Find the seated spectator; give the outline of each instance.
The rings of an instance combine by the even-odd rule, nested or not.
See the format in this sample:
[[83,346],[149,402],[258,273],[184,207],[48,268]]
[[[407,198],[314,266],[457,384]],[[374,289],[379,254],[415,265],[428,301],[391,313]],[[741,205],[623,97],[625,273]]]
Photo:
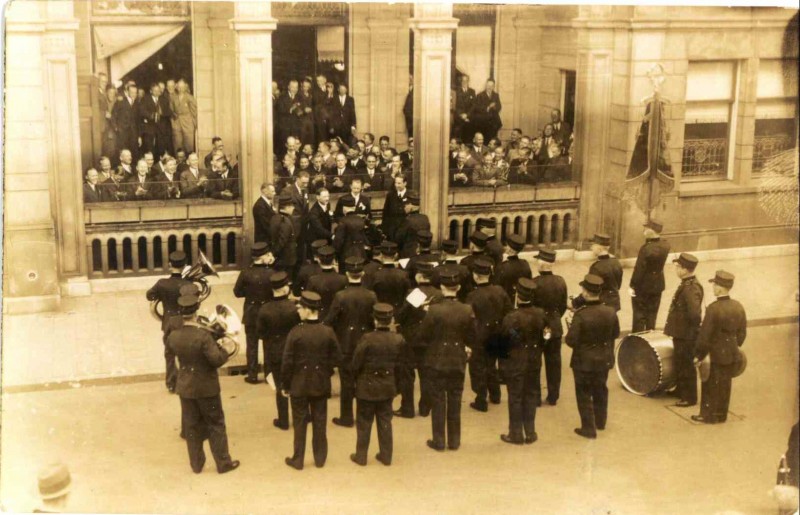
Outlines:
[[177,171],[179,174],[186,170],[188,167],[186,164],[186,159],[187,155],[185,150],[181,148],[178,148],[175,153],[177,154],[175,155],[177,166]]
[[409,136],[408,141],[408,149],[405,151],[400,153],[400,157],[402,165],[404,170],[413,170],[414,146],[414,138]]
[[395,154],[391,149],[387,149],[384,151],[377,149],[379,156],[379,166],[384,172],[388,173],[388,169],[391,164],[392,158]]
[[531,149],[527,147],[523,147],[521,142],[518,151],[520,157],[510,162],[509,176],[508,180],[510,184],[523,184],[534,185],[537,181],[537,166],[531,157],[532,153]]
[[462,144],[460,138],[451,138],[449,144],[449,151],[448,156],[449,160],[449,164],[448,168],[453,169],[456,165],[458,158],[459,151],[461,150]]
[[100,202],[105,201],[104,191],[99,184],[99,174],[95,168],[89,168],[85,175],[85,182],[83,186],[83,197],[84,203]]
[[365,146],[363,151],[365,155],[373,152],[375,138],[372,133],[364,133],[363,139]]
[[[156,170],[153,169],[155,163],[154,154],[151,152],[144,152],[143,157],[147,165],[147,174],[151,176],[155,175]],[[138,163],[137,166],[138,168]]]
[[493,153],[494,153],[495,149],[501,146],[500,140],[497,138],[491,138],[487,144],[488,150],[488,152]]
[[318,153],[322,158],[322,165],[326,168],[332,168],[335,164],[335,155],[331,154],[331,150],[330,143],[326,141],[321,141],[318,146]]
[[297,167],[298,171],[304,171],[311,174],[311,162],[309,157],[304,154],[301,154],[298,163]]
[[385,175],[385,183],[388,184],[388,189],[392,189],[394,184],[394,179],[401,176],[405,178],[407,182],[411,182],[411,171],[404,170],[401,159],[399,155],[393,155],[389,164],[386,168]]
[[516,150],[519,146],[520,141],[523,136],[522,130],[518,128],[514,128],[511,132],[509,141],[506,146],[509,151]]
[[571,169],[568,157],[561,155],[561,145],[556,141],[552,141],[548,147],[548,163],[544,172],[544,180],[548,182],[554,182],[567,181],[571,180]]
[[119,176],[115,174],[114,170],[111,167],[111,162],[109,158],[105,156],[102,156],[99,161],[100,167],[98,178],[98,183],[101,189],[103,201],[113,201],[120,200],[120,197],[125,193],[120,191],[120,185],[121,181]]
[[[510,163],[521,158],[521,149],[526,148],[531,149],[531,138],[527,136],[522,136],[518,141],[516,147],[509,147],[506,158]],[[528,159],[532,156],[529,154]]]
[[123,184],[123,189],[127,192],[127,201],[135,201],[150,200],[162,198],[159,184],[152,176],[148,175],[148,165],[146,159],[141,159],[137,162],[135,174],[127,178]]
[[127,149],[123,149],[120,153],[119,160],[120,158],[120,164],[117,168],[117,173],[116,173],[118,181],[122,181],[135,174],[134,166],[132,161],[133,159],[131,150]]
[[199,160],[197,153],[193,152],[187,156],[187,169],[180,174],[180,193],[182,198],[202,198],[206,196],[206,189],[208,185],[208,175],[206,170],[201,170],[198,168]]
[[382,153],[387,150],[391,150],[393,155],[397,154],[397,150],[390,145],[390,139],[387,135],[382,135],[379,140],[379,146]]
[[166,163],[167,159],[171,157],[167,151],[164,151],[152,168],[150,173],[155,177],[157,177],[166,171]]
[[366,165],[365,161],[361,158],[359,156],[358,148],[354,146],[347,150],[346,154],[348,161],[347,165],[357,173],[357,174],[362,172],[362,170],[366,169]]
[[357,140],[356,143],[355,147],[357,148],[359,157],[363,160],[366,156],[366,145],[364,141],[362,140]]
[[503,168],[495,164],[493,154],[488,153],[484,155],[482,165],[474,169],[473,178],[473,182],[475,186],[496,187],[507,184],[507,168]]
[[305,143],[302,147],[301,154],[307,157],[308,157],[309,161],[313,158],[314,154],[313,145],[310,143]]
[[363,181],[363,185],[364,191],[383,191],[387,188],[386,181],[386,175],[378,169],[378,158],[373,154],[368,154],[366,157],[366,167],[359,176]]
[[205,170],[211,170],[211,164],[214,151],[219,150],[224,150],[224,146],[222,138],[216,136],[212,138],[212,150],[204,159]]
[[502,146],[496,146],[492,154],[493,156],[493,161],[497,164],[503,164],[508,168],[508,163],[506,159],[506,155],[505,150]]
[[449,171],[449,183],[450,187],[464,187],[472,185],[472,178],[474,171],[473,167],[469,162],[470,159],[469,154],[466,150],[459,151],[455,166]]
[[347,166],[347,159],[344,153],[340,153],[336,155],[335,165],[328,173],[328,177],[329,191],[332,193],[340,193],[348,191],[350,182],[356,173],[353,169]]
[[484,137],[482,133],[476,132],[473,138],[472,146],[469,149],[471,158],[473,162],[473,166],[477,166],[481,164],[483,160],[483,156],[489,151],[484,145]]
[[297,162],[300,152],[300,142],[295,136],[290,136],[286,138],[285,150],[281,158],[287,155],[291,155],[295,160]]
[[545,125],[543,135],[541,142],[541,150],[539,150],[537,157],[537,162],[541,165],[546,165],[549,161],[549,146],[554,142],[560,144],[556,139],[553,132],[553,125],[549,123]]
[[327,188],[327,170],[324,165],[322,155],[318,153],[312,158],[310,169],[308,171],[310,175],[309,192],[312,193],[318,192],[321,188]]
[[180,179],[177,173],[177,162],[175,158],[167,156],[164,171],[159,173],[156,177],[156,181],[160,182],[160,189],[164,199],[176,199],[181,197],[180,186]]
[[240,189],[238,174],[231,170],[229,163],[224,155],[220,156],[216,156],[212,162],[213,171],[210,177],[208,193],[211,198],[222,200],[233,200],[238,198]]

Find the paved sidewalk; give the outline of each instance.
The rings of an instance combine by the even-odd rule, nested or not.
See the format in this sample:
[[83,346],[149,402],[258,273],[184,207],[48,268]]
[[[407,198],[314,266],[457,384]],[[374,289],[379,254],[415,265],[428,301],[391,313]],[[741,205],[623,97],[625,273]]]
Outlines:
[[[159,323],[150,316],[144,290],[94,294],[88,297],[63,298],[61,311],[41,314],[4,315],[2,379],[3,386],[39,385],[96,378],[120,378],[163,373],[163,348]],[[706,291],[706,305],[713,300],[711,289],[706,280],[714,275],[715,269],[724,268],[738,277],[732,294],[744,304],[750,321],[796,318],[799,312],[795,296],[798,289],[798,257],[797,253],[790,255],[720,260],[702,260],[697,271]],[[566,277],[570,294],[579,294],[578,283],[587,271],[592,261],[564,260],[556,263],[555,272]],[[208,304],[229,303],[241,314],[242,301],[234,298],[229,278],[226,283],[215,284]],[[679,282],[669,261],[666,267],[667,289],[662,300],[657,326],[663,326],[671,297]],[[626,267],[623,282],[620,321],[623,330],[629,330],[631,325],[630,300],[627,287],[632,270]],[[244,334],[239,340],[244,344]]]

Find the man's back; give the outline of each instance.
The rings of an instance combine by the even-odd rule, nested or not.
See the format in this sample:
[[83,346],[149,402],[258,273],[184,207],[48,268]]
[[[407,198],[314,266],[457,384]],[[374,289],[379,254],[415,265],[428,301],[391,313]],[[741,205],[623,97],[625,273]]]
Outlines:
[[341,362],[342,358],[334,331],[330,328],[315,321],[304,321],[292,329],[287,337],[281,367],[282,388],[289,391],[292,397],[307,397],[330,396],[331,390],[330,378],[333,373],[333,368]]
[[325,324],[332,327],[335,331],[342,351],[345,355],[351,355],[361,336],[365,332],[373,328],[372,307],[377,301],[376,294],[360,285],[350,285],[343,290],[336,293],[325,320]]
[[449,298],[431,305],[418,333],[422,344],[427,347],[425,358],[425,365],[439,371],[458,371],[463,373],[466,367],[466,346],[472,346],[475,340],[475,319],[472,307],[453,298]]
[[310,277],[306,286],[306,291],[311,291],[319,294],[321,298],[321,302],[320,317],[324,318],[330,308],[336,293],[346,288],[348,282],[346,277],[337,273],[332,269],[325,269]]
[[167,345],[177,356],[180,364],[176,386],[176,392],[179,396],[192,399],[211,397],[220,394],[220,388],[217,369],[227,361],[228,357],[227,352],[217,344],[210,332],[192,323],[184,323],[182,327],[172,330],[167,338]]
[[411,285],[408,275],[402,269],[392,266],[385,266],[376,271],[372,283],[372,288],[376,295],[379,302],[391,304],[394,308],[400,308]]

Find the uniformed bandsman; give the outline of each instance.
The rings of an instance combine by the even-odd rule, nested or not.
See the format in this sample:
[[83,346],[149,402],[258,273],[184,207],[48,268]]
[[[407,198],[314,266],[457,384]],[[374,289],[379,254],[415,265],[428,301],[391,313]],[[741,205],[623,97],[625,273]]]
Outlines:
[[659,236],[663,229],[662,224],[654,220],[650,220],[644,226],[645,244],[640,248],[630,282],[630,290],[633,315],[632,329],[634,333],[654,329],[661,300],[661,295],[665,288],[664,266],[670,250],[670,244]]
[[404,350],[406,343],[402,335],[390,331],[390,325],[393,319],[394,309],[390,304],[378,303],[373,306],[372,312],[374,319],[375,330],[362,335],[353,356],[352,367],[356,380],[357,418],[356,422],[357,432],[356,452],[350,455],[350,459],[357,464],[366,466],[373,421],[377,421],[377,431],[379,451],[375,458],[386,466],[391,464],[393,452],[392,421],[392,402],[396,393],[396,381],[400,355]]
[[471,387],[476,396],[475,401],[469,407],[482,412],[488,411],[487,394],[492,404],[499,404],[501,399],[500,379],[497,368],[498,346],[503,317],[511,310],[511,300],[502,288],[489,282],[492,271],[492,261],[484,256],[473,263],[473,278],[477,288],[467,296],[466,303],[471,305],[477,319],[476,330],[476,337],[469,364]]
[[181,401],[182,424],[192,470],[198,474],[202,472],[206,458],[203,449],[203,441],[207,438],[219,473],[225,473],[237,468],[241,462],[230,457],[224,414],[221,401],[218,369],[228,361],[228,354],[216,341],[208,330],[197,323],[197,313],[200,303],[197,296],[181,296],[178,300],[180,314],[183,318],[183,326],[170,332],[166,344],[178,359],[180,366],[177,376],[176,391]]
[[340,268],[340,272],[344,271],[344,264],[347,258],[355,257],[365,261],[367,257],[367,253],[366,249],[367,245],[365,214],[359,214],[356,210],[355,199],[351,196],[347,195],[340,198],[337,202],[342,204],[344,216],[338,222],[334,232],[333,245],[336,251],[337,259]]
[[340,416],[332,418],[334,424],[346,427],[354,426],[353,407],[353,401],[355,393],[355,380],[352,369],[352,358],[357,344],[363,334],[373,329],[372,307],[378,302],[375,293],[362,286],[363,268],[363,260],[351,256],[345,262],[345,268],[349,286],[335,294],[334,299],[325,320],[326,325],[332,327],[336,334],[343,356],[343,360],[339,369],[341,386],[340,403]]
[[441,291],[430,283],[436,263],[431,261],[419,261],[416,266],[417,272],[415,279],[418,289],[427,296],[425,303],[419,307],[415,307],[406,300],[395,317],[398,327],[408,344],[398,378],[398,386],[401,396],[401,405],[399,410],[394,411],[394,415],[406,418],[413,418],[415,414],[414,393],[415,370],[419,373],[420,395],[418,408],[420,416],[427,416],[430,412],[430,400],[429,387],[427,378],[428,372],[424,364],[425,354],[425,348],[419,343],[423,340],[419,332],[421,324],[427,313],[428,306],[441,300]]
[[307,291],[312,291],[319,294],[321,298],[321,303],[320,318],[324,320],[324,318],[327,314],[336,293],[346,287],[348,283],[347,279],[344,275],[337,273],[334,268],[334,263],[335,249],[330,246],[326,246],[318,250],[318,258],[321,268],[320,272],[309,278],[306,288]]
[[576,434],[586,438],[594,439],[597,435],[596,431],[605,429],[607,420],[608,392],[607,384],[608,371],[612,368],[614,359],[614,341],[619,335],[619,323],[616,313],[612,307],[600,302],[600,298],[604,282],[602,278],[589,273],[580,284],[585,304],[575,311],[572,322],[565,339],[567,343],[573,350],[570,366],[573,370],[575,380],[576,398],[581,420],[581,427],[574,430]]
[[294,227],[295,225],[292,219],[295,207],[291,193],[287,191],[280,194],[278,199],[279,207],[279,212],[270,218],[270,234],[271,250],[275,258],[274,267],[278,270],[283,270],[291,273],[295,266],[297,260],[298,252],[297,243],[299,239]]
[[[552,269],[556,259],[555,250],[543,249],[538,253],[536,262],[539,274],[533,281],[536,287],[533,303],[544,311],[547,324],[543,351],[547,389],[547,403],[552,406],[556,405],[560,395],[562,365],[561,352],[563,329],[561,320],[567,309],[567,286],[563,277],[553,274]],[[537,393],[537,406],[541,405],[540,369],[536,372]]]
[[441,246],[443,256],[443,260],[441,264],[435,268],[434,272],[431,279],[431,284],[438,289],[441,285],[441,277],[444,272],[456,272],[460,278],[460,286],[458,296],[462,302],[473,288],[472,283],[471,271],[463,264],[458,260],[458,242],[455,240],[443,240]]
[[669,308],[664,333],[672,338],[674,350],[673,361],[677,381],[676,390],[679,400],[675,405],[681,407],[694,406],[697,402],[697,374],[693,364],[693,360],[695,352],[695,343],[701,322],[704,291],[702,286],[695,276],[695,270],[699,260],[689,253],[682,253],[673,261],[676,274],[682,281],[676,290]]
[[519,257],[519,254],[523,249],[525,245],[525,239],[522,235],[516,234],[511,234],[506,239],[507,243],[506,260],[496,266],[492,282],[502,287],[509,297],[513,298],[515,294],[514,288],[516,287],[519,278],[532,278],[532,273],[530,265],[526,260]]
[[[258,344],[259,340],[258,323],[258,314],[260,307],[272,298],[272,292],[269,279],[274,272],[271,266],[275,261],[266,242],[257,242],[251,246],[251,253],[253,260],[251,267],[244,269],[240,272],[233,290],[237,298],[245,298],[243,310],[243,323],[245,328],[246,346],[247,374],[244,379],[248,384],[258,384]],[[265,379],[269,372],[266,351],[267,346],[264,342],[264,371]]]
[[416,264],[420,261],[434,262],[438,265],[441,260],[441,255],[432,251],[431,247],[433,235],[430,231],[419,231],[417,234],[417,239],[418,245],[416,254],[410,257],[405,269],[412,283],[415,284],[415,279],[417,271]]
[[457,295],[461,280],[460,274],[453,270],[444,270],[440,276],[443,301],[431,305],[419,329],[420,345],[426,348],[425,365],[429,373],[429,380],[433,439],[427,441],[428,446],[437,451],[456,450],[460,447],[461,437],[461,402],[463,391],[466,363],[471,352],[470,347],[475,340],[475,316],[472,307],[459,301]]
[[430,232],[430,223],[428,216],[419,212],[420,206],[420,197],[418,192],[413,191],[408,193],[409,205],[409,212],[402,222],[396,233],[396,237],[399,248],[399,253],[401,258],[410,258],[418,254],[418,236],[420,232]]
[[182,278],[182,271],[186,263],[186,254],[182,251],[175,251],[169,254],[170,277],[159,279],[153,287],[146,292],[147,301],[161,301],[163,311],[162,326],[166,371],[165,376],[166,387],[170,393],[175,393],[177,377],[177,370],[175,360],[175,356],[166,344],[168,328],[174,318],[180,318],[180,313],[178,302],[181,287],[192,282]]
[[485,254],[491,258],[494,266],[497,266],[503,262],[504,249],[502,244],[496,237],[496,231],[497,223],[495,219],[489,218],[480,218],[476,223],[476,229],[487,235]]
[[296,280],[292,284],[292,295],[297,298],[299,298],[302,291],[306,290],[309,279],[314,275],[315,275],[322,271],[318,254],[320,249],[328,244],[327,240],[319,239],[321,240],[316,240],[311,243],[312,260],[303,264],[299,269]]
[[292,409],[292,417],[294,432],[294,451],[292,456],[285,459],[287,465],[301,471],[304,463],[307,429],[306,419],[310,415],[312,430],[312,447],[315,465],[319,468],[323,467],[327,459],[328,446],[326,433],[327,417],[327,401],[331,395],[331,379],[334,367],[341,363],[342,357],[334,330],[319,323],[320,296],[313,292],[303,292],[297,310],[302,322],[293,328],[287,337],[281,367],[281,383],[284,395],[290,398]]
[[603,286],[600,295],[600,301],[604,304],[613,307],[615,311],[619,311],[621,307],[620,302],[619,290],[622,284],[623,272],[622,267],[618,259],[609,254],[609,249],[611,240],[608,235],[598,233],[594,235],[592,242],[591,249],[598,259],[591,266],[588,273],[603,278]]
[[541,367],[541,361],[544,331],[546,324],[544,311],[532,304],[536,287],[535,283],[530,278],[520,278],[516,287],[516,308],[504,317],[501,328],[503,348],[501,352],[500,369],[507,386],[509,418],[509,432],[500,436],[503,442],[514,444],[534,443],[538,437],[535,428],[535,421],[539,378],[537,372]]
[[286,340],[289,333],[300,321],[295,302],[289,299],[290,288],[288,274],[282,270],[272,274],[269,280],[271,291],[271,300],[261,306],[257,314],[257,330],[259,336],[265,344],[265,359],[269,364],[269,368],[272,372],[276,387],[276,396],[277,418],[273,420],[273,426],[283,430],[289,430],[289,400],[281,394],[280,389],[282,382],[282,361]]
[[[473,266],[476,260],[483,257],[491,258],[487,253],[486,249],[487,249],[488,236],[484,233],[480,231],[474,231],[470,236],[470,242],[469,246],[470,254],[464,257],[460,262],[460,264],[465,266],[469,269],[470,279],[473,271]],[[471,281],[473,287],[475,286],[474,281]]]
[[699,333],[695,350],[695,362],[699,364],[706,356],[710,355],[710,373],[708,379],[701,384],[701,404],[700,415],[690,417],[695,421],[710,424],[725,422],[728,414],[731,392],[732,377],[741,364],[742,356],[739,350],[746,338],[747,330],[747,320],[745,310],[739,302],[730,298],[730,290],[733,286],[735,278],[733,274],[720,269],[709,282],[713,283],[713,292],[717,300],[708,306]]
[[396,310],[402,305],[411,286],[407,273],[397,265],[397,256],[398,248],[396,243],[387,240],[382,243],[380,247],[380,254],[381,266],[371,277],[369,283],[365,283],[365,287],[374,291],[379,302],[391,304]]

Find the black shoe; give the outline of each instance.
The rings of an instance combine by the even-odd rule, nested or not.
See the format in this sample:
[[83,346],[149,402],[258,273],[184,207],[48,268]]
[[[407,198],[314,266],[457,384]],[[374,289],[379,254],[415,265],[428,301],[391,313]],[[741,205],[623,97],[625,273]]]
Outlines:
[[424,406],[420,403],[418,407],[419,415],[423,417],[427,417],[430,414],[431,408],[427,406]]
[[716,422],[709,419],[704,418],[703,416],[697,415],[692,415],[691,418],[693,421],[706,424],[715,424]]
[[205,461],[203,461],[199,468],[195,469],[194,466],[192,469],[195,474],[199,474],[202,473],[205,463]]
[[351,461],[361,466],[366,466],[366,461],[360,461],[355,453],[354,453],[350,455],[350,457]]
[[448,447],[449,450],[456,451],[459,449],[460,445],[457,445],[449,444]]
[[576,434],[585,438],[592,439],[596,439],[596,434],[594,434],[587,432],[580,428],[575,428],[574,431]]
[[286,464],[287,465],[297,470],[302,470],[304,465],[296,463],[292,458],[288,457],[284,459]]
[[548,397],[547,402],[550,406],[556,406],[557,404],[557,399],[549,399]]
[[398,417],[405,418],[414,418],[414,414],[413,413],[409,414],[400,409],[393,411],[393,415]]
[[333,423],[340,426],[345,427],[351,428],[355,425],[354,424],[353,420],[345,420],[341,418],[335,416],[332,420]]
[[476,402],[470,402],[470,407],[475,410],[481,412],[488,412],[488,407],[487,405]]
[[244,379],[245,382],[253,385],[260,384],[261,381],[258,379],[253,377],[247,376]]
[[490,402],[493,404],[497,405],[501,403],[501,396],[499,395],[497,396],[491,396],[490,398]]
[[683,400],[681,400],[675,403],[674,402],[674,406],[679,407],[688,407],[695,406],[697,402],[691,402]]
[[275,427],[285,431],[289,429],[289,424],[287,423],[281,423],[279,419],[273,419],[273,424]]
[[538,434],[534,432],[532,435],[526,436],[524,440],[525,444],[532,444],[538,440]]
[[518,445],[523,445],[524,441],[525,440],[512,438],[510,435],[505,434],[501,434],[500,437],[501,441],[505,442],[506,443]]
[[435,443],[431,440],[427,440],[427,446],[432,449],[439,452],[444,452],[445,449],[444,446],[440,447],[435,445]]
[[218,468],[218,473],[223,474],[231,471],[237,469],[240,465],[240,461],[238,460],[234,460],[220,468]]
[[599,430],[605,430],[605,426],[604,425],[602,426],[596,425],[596,429]]
[[320,463],[316,463],[315,461],[315,467],[318,468],[323,468],[325,464],[325,462]]
[[386,466],[390,466],[391,465],[391,461],[384,459],[384,458],[381,453],[377,453],[375,456],[376,460],[380,462]]

